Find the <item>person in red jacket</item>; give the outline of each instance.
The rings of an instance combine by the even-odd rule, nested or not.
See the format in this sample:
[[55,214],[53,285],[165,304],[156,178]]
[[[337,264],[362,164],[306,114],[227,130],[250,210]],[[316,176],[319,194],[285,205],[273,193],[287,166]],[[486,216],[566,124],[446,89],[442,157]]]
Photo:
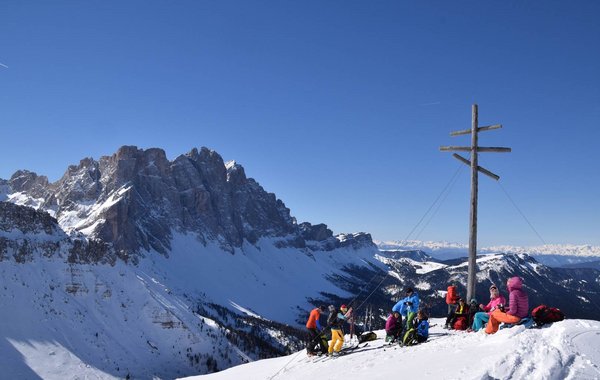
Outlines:
[[327,340],[323,333],[323,329],[321,326],[319,319],[322,312],[325,312],[325,306],[321,305],[310,312],[308,320],[306,326],[308,332],[307,353],[310,357],[316,354],[315,350],[318,344],[320,347],[319,354],[327,354],[328,348]]
[[509,309],[505,313],[500,307],[492,312],[485,330],[486,334],[493,334],[498,331],[500,323],[505,323],[514,324],[520,322],[521,319],[529,315],[529,310],[528,295],[522,288],[522,279],[516,276],[511,278],[507,281],[507,287],[509,291]]
[[450,316],[453,311],[455,311],[458,305],[458,301],[460,297],[458,296],[456,286],[452,284],[448,286],[447,291],[446,298],[446,302],[448,306],[448,314],[446,315]]

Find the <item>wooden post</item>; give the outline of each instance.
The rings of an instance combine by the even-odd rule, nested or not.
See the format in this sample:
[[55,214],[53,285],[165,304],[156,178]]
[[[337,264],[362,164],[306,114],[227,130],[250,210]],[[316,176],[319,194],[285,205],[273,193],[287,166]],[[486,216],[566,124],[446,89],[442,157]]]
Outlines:
[[472,104],[472,111],[471,146],[471,196],[470,219],[469,246],[468,271],[467,292],[467,297],[466,302],[470,302],[475,293],[476,263],[477,233],[477,216],[478,194],[478,153],[477,149],[478,145],[478,108],[477,104]]

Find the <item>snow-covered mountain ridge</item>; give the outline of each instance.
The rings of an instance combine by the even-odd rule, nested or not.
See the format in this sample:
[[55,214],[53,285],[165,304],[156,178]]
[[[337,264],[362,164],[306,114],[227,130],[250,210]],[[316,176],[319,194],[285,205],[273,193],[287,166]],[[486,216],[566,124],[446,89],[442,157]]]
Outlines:
[[[553,268],[540,263],[533,257],[526,254],[490,254],[477,257],[477,272],[475,298],[480,301],[489,299],[488,287],[492,284],[498,285],[501,293],[507,296],[506,279],[516,275],[522,278],[529,293],[529,300],[531,308],[541,304],[546,304],[561,308],[569,317],[595,319],[600,315],[600,271],[588,268]],[[433,316],[440,316],[446,314],[445,293],[448,284],[455,283],[460,295],[466,295],[466,289],[468,266],[466,258],[440,262],[427,260],[427,255],[415,255],[415,251],[380,251],[378,258],[391,268],[390,273],[401,285],[414,287],[418,290],[424,305]],[[396,283],[384,286],[391,295],[398,291]],[[424,256],[425,260],[419,258]]]
[[[496,253],[519,254],[523,253],[537,258],[541,261],[551,265],[556,264],[557,266],[574,262],[593,261],[600,260],[600,246],[588,245],[558,244],[547,244],[542,245],[526,247],[506,245],[483,247],[477,247],[478,254],[492,254]],[[468,256],[468,245],[464,244],[447,242],[419,241],[381,241],[375,240],[374,243],[382,250],[421,250],[439,259],[450,259],[460,257]]]
[[[253,244],[262,238],[277,238],[277,246],[316,249],[333,249],[343,246],[341,239],[334,238],[332,232],[324,224],[297,223],[284,203],[273,194],[266,191],[253,179],[246,176],[244,168],[235,162],[225,163],[219,154],[207,148],[195,149],[170,161],[162,149],[154,148],[144,150],[133,146],[122,146],[114,155],[101,157],[97,160],[90,158],[82,159],[79,164],[69,166],[61,179],[51,184],[45,176],[25,170],[16,171],[9,180],[0,180],[0,200],[44,210],[57,219],[62,229],[69,233],[80,233],[87,237],[109,241],[117,252],[125,252],[134,260],[146,250],[168,254],[173,231],[195,234],[202,242],[218,241],[223,250],[232,252],[247,242]],[[372,245],[369,234],[364,234],[363,243]]]
[[[96,160],[87,158],[69,168],[55,184],[31,171],[18,171],[8,180],[0,181],[0,273],[8,281],[0,298],[0,318],[15,323],[0,325],[0,334],[8,343],[1,348],[0,365],[16,378],[74,378],[82,374],[103,378],[142,377],[172,378],[179,375],[208,372],[264,357],[281,355],[302,344],[301,318],[319,299],[331,302],[351,296],[352,277],[348,277],[346,267],[365,268],[366,276],[385,267],[373,257],[377,251],[368,233],[334,235],[324,224],[297,223],[283,203],[246,175],[241,165],[224,162],[216,152],[203,148],[169,161],[162,150],[122,147],[117,153]],[[51,364],[60,355],[64,376],[57,376]]]
[[[585,256],[600,257],[600,246],[588,245],[558,244],[545,244],[547,245],[530,246],[526,247],[518,246],[504,245],[484,247],[478,247],[478,252],[482,254],[489,253],[525,253],[531,255],[556,255]],[[449,251],[455,250],[467,254],[468,250],[468,245],[459,243],[427,241],[384,241],[374,240],[374,242],[381,250],[422,250],[426,252]]]
[[[374,257],[377,250],[373,245],[356,249],[355,235],[346,235],[341,247],[328,252],[277,246],[278,239],[263,238],[254,244],[246,243],[232,254],[222,249],[218,241],[204,244],[194,235],[173,232],[170,255],[149,251],[135,264],[115,254],[110,246],[104,243],[65,234],[54,219],[42,211],[3,202],[0,206],[0,278],[4,279],[0,300],[0,336],[7,341],[0,346],[0,366],[14,378],[32,378],[57,379],[91,376],[106,379],[123,378],[128,374],[136,378],[169,378],[189,374],[209,372],[260,358],[284,354],[301,345],[302,337],[296,329],[298,316],[311,307],[310,297],[322,297],[321,292],[347,297],[351,294],[330,280],[348,275],[342,270],[345,265],[383,267]],[[57,360],[61,363],[60,371],[52,364]]]
[[429,342],[409,347],[383,347],[384,331],[377,331],[378,339],[348,355],[333,359],[308,359],[303,351],[285,357],[249,363],[214,374],[187,378],[189,380],[236,380],[240,379],[269,380],[293,380],[325,378],[329,380],[368,379],[380,380],[397,378],[401,374],[405,377],[424,379],[529,379],[539,380],[564,379],[572,380],[600,378],[600,350],[597,342],[600,335],[600,322],[587,320],[565,320],[540,329],[526,329],[521,326],[501,330],[494,335],[487,335],[482,331],[473,334],[460,331],[449,331],[441,329],[443,319],[433,319]]

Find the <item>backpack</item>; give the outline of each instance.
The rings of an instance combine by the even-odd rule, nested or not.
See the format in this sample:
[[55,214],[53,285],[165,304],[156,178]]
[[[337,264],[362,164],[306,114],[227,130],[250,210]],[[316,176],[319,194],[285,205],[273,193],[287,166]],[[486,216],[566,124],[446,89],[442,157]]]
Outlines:
[[417,332],[415,328],[410,328],[405,334],[403,338],[402,343],[404,346],[408,346],[413,345],[418,343],[417,338]]
[[456,294],[456,287],[453,285],[449,286],[448,286],[447,290],[446,301],[447,304],[456,304],[459,297]]
[[372,332],[368,332],[361,334],[362,335],[358,336],[359,344],[365,342],[372,341],[377,339],[377,335],[376,333],[371,331]]
[[563,312],[559,309],[554,307],[549,307],[545,305],[540,305],[533,309],[531,314],[533,319],[538,326],[541,326],[545,324],[564,320],[565,316]]
[[466,317],[462,316],[457,318],[453,325],[453,329],[456,330],[466,330],[468,326],[467,325],[467,321]]

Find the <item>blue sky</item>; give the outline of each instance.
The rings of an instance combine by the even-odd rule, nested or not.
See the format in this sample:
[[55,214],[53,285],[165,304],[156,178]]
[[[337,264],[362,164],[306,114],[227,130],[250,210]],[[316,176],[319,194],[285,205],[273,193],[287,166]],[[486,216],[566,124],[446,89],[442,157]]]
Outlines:
[[[110,155],[121,145],[164,148],[171,159],[201,145],[218,151],[226,160],[235,159],[269,191],[277,194],[300,221],[325,222],[336,232],[368,231],[377,239],[405,239],[461,165],[447,153],[439,152],[439,145],[468,145],[469,137],[449,137],[449,131],[470,128],[471,103],[479,103],[481,125],[503,123],[504,129],[480,134],[480,145],[513,147],[512,154],[480,154],[480,164],[500,175],[502,185],[546,243],[600,244],[600,149],[600,49],[600,3],[593,1],[562,2],[484,1],[301,1],[128,1],[50,2],[4,1],[0,4],[0,62],[9,68],[0,67],[0,178],[7,178],[18,169],[30,169],[57,181],[67,168],[84,157]],[[480,180],[479,245],[542,243],[495,182],[483,176]],[[468,241],[469,172],[466,165],[431,221],[408,237],[426,240]]]

